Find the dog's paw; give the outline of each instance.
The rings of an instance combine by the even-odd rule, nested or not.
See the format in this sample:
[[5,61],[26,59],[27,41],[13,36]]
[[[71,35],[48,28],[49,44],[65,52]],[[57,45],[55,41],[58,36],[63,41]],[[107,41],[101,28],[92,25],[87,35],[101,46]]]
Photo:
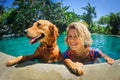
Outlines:
[[84,74],[83,69],[83,64],[78,62],[76,62],[75,65],[76,65],[76,69],[75,73],[78,75],[80,75],[80,76]]
[[76,69],[76,74],[81,76],[82,75],[84,74],[83,69],[79,67],[79,68]]
[[9,66],[7,67],[14,65],[14,63],[15,65],[14,60],[10,60],[6,62],[6,66]]
[[6,63],[6,66],[11,66],[22,61],[23,57],[24,56],[18,56],[20,57],[14,58],[10,60]]

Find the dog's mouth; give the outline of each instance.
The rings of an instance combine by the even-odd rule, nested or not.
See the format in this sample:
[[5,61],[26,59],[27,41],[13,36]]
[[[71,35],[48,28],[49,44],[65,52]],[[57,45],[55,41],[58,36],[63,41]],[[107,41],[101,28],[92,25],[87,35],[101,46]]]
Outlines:
[[41,34],[37,36],[30,39],[30,44],[34,44],[35,43],[39,40],[43,38],[44,38],[45,35],[43,34]]

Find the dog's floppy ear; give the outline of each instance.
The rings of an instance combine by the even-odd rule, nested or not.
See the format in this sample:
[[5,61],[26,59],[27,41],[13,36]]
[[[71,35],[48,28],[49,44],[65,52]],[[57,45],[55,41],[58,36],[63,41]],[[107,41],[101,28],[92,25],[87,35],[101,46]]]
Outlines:
[[51,36],[53,36],[55,41],[59,35],[58,30],[58,28],[54,25],[52,25],[54,24],[50,25],[49,29],[50,27]]

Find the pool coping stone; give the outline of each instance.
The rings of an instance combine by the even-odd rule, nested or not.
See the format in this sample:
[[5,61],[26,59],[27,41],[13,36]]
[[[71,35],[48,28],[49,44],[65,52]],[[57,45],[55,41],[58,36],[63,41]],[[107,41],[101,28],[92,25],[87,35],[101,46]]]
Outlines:
[[103,63],[88,65],[84,65],[84,75],[80,76],[78,76],[70,72],[65,65],[61,64],[50,64],[40,63],[36,63],[32,61],[27,61],[10,67],[6,67],[6,65],[5,65],[8,60],[13,58],[15,57],[6,54],[2,52],[0,52],[0,80],[120,80],[120,59],[114,61],[116,62],[112,65],[106,64],[108,63]]

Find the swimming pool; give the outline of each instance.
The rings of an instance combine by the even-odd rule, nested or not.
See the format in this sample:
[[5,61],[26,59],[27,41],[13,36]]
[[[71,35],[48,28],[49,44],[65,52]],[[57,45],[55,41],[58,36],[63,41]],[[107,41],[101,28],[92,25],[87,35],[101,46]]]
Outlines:
[[[0,41],[0,51],[5,53],[16,57],[22,55],[28,55],[33,54],[36,49],[39,45],[39,43],[31,44],[33,45],[29,44],[29,39],[25,37],[18,37],[20,38],[16,38],[3,40]],[[103,52],[112,58],[116,59],[120,59],[120,37],[113,36],[103,35],[97,34],[93,34],[95,35],[92,35],[93,42],[92,47],[94,47],[98,48]],[[67,49],[66,43],[65,45],[64,40],[65,35],[60,35],[58,38],[57,42],[59,47],[62,53],[63,52]]]

